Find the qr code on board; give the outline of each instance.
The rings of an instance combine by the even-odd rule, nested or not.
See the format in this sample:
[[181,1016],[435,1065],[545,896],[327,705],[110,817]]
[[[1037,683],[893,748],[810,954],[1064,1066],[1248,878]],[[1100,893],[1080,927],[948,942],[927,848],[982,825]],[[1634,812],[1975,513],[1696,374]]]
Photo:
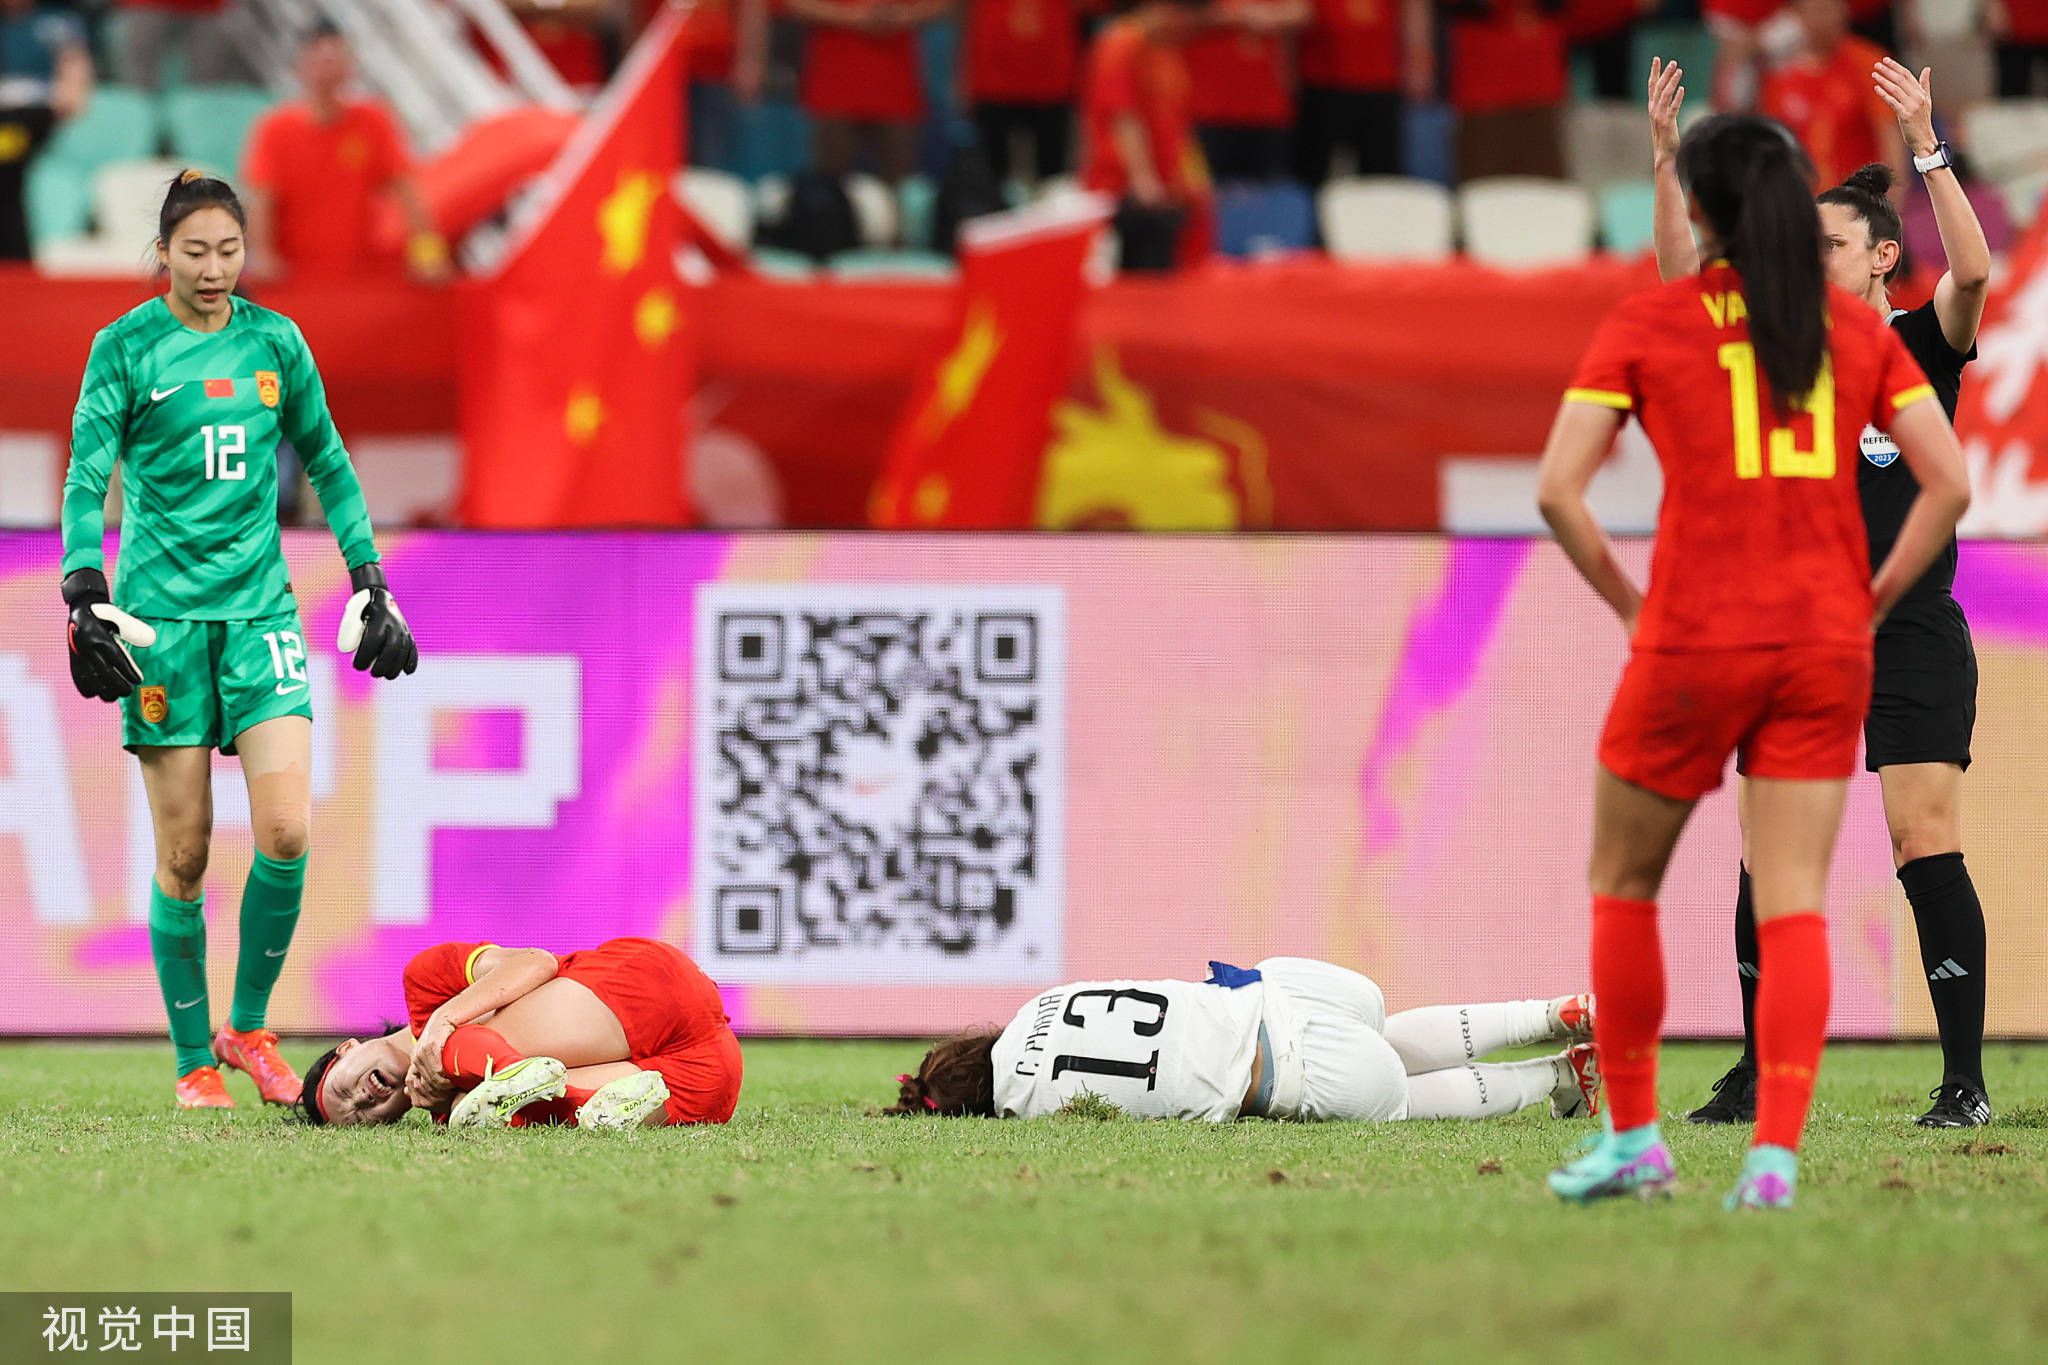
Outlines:
[[696,957],[714,978],[731,982],[1042,981],[1058,974],[1062,899],[1064,602],[1058,588],[858,588],[800,585],[710,585],[697,601],[693,874]]

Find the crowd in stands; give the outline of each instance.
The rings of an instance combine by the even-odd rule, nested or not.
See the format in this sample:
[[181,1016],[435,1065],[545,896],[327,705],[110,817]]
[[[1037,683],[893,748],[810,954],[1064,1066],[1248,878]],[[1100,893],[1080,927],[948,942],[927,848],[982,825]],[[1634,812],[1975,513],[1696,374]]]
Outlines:
[[[2048,94],[2048,0],[1127,0],[700,0],[693,22],[689,100],[692,165],[777,185],[775,210],[785,218],[855,176],[940,198],[939,221],[1072,183],[1113,196],[1125,267],[1161,270],[1205,253],[1217,237],[1216,202],[1234,186],[1274,187],[1303,203],[1334,178],[1404,176],[1451,185],[1507,176],[1575,179],[1575,110],[1640,106],[1650,52],[1686,62],[1694,110],[1755,107],[1792,125],[1831,184],[1868,159],[1904,166],[1903,146],[1868,77],[1880,51],[1926,58],[1929,9],[1974,7],[1942,54],[1974,53],[1981,81],[1944,64],[1935,94],[1952,140],[1963,144],[1965,101]],[[98,0],[98,8],[0,0],[0,259],[29,257],[34,236],[80,231],[95,207],[62,187],[61,164],[96,165],[64,127],[94,100],[94,63],[110,79],[101,98],[146,100],[167,85],[256,93],[235,30],[247,0]],[[220,172],[237,177],[251,204],[252,267],[272,274],[404,268],[432,280],[450,267],[408,177],[405,133],[385,105],[353,91],[347,43],[326,29],[300,43],[296,97],[255,118]],[[525,0],[511,7],[569,82],[601,84],[659,0]],[[370,256],[372,203],[395,193],[410,227],[405,249]],[[926,213],[891,216],[882,245],[946,246]],[[188,155],[175,122],[151,127],[135,155]],[[1318,237],[1317,220],[1304,209],[1300,245]],[[29,173],[46,152],[49,174]]]

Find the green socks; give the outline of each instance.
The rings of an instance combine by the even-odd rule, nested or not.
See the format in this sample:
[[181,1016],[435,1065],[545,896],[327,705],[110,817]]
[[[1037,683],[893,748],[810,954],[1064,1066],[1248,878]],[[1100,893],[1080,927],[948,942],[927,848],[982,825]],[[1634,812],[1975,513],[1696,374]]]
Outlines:
[[152,954],[169,1020],[169,1031],[176,1053],[177,1074],[181,1077],[202,1067],[215,1064],[210,1050],[211,1032],[205,964],[205,930],[202,899],[189,901],[171,899],[152,879],[149,914],[149,925]]
[[270,993],[278,978],[300,914],[307,859],[305,853],[288,862],[269,858],[258,850],[244,889],[240,918],[240,942],[236,979],[229,1024],[236,1032],[265,1028]]

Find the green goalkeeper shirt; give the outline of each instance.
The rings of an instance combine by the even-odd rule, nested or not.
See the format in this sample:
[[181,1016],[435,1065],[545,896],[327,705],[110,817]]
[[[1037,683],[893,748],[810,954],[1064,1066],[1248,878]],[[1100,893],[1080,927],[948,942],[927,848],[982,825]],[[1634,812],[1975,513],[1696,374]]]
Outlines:
[[288,438],[301,458],[350,569],[378,560],[362,491],[327,407],[322,380],[300,329],[289,319],[237,296],[225,328],[206,334],[183,326],[162,296],[138,306],[96,334],[74,415],[71,461],[63,495],[63,572],[103,567],[104,501],[114,464],[123,462],[121,553],[113,593],[116,604],[141,617],[176,620],[255,620],[293,608],[277,513],[277,444]]

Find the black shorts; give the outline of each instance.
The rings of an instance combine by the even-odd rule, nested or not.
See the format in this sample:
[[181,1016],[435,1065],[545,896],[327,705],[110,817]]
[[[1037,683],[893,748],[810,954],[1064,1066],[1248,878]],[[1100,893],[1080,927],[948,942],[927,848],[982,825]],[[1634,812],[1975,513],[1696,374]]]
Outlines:
[[1866,766],[1871,771],[1899,764],[1945,762],[1968,768],[1977,707],[1978,666],[1969,629],[1959,606],[1948,596],[1923,604],[1907,604],[1887,620],[1876,638],[1872,702],[1865,722]]

